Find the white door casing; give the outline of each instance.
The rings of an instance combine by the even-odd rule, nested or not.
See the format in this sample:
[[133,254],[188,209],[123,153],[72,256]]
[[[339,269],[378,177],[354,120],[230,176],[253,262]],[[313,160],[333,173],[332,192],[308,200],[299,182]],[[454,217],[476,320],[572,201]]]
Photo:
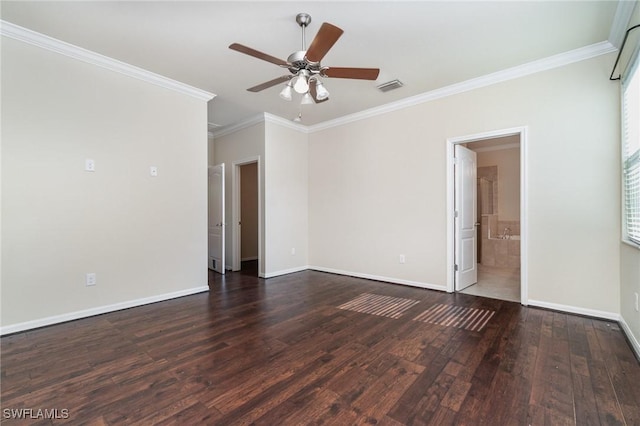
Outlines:
[[231,187],[232,203],[232,220],[231,253],[232,251],[231,266],[233,271],[237,271],[241,270],[241,182],[241,167],[253,163],[257,164],[258,209],[258,270],[259,276],[263,276],[261,271],[263,271],[262,224],[262,219],[263,215],[262,208],[262,201],[261,179],[260,175],[261,163],[260,156],[256,156],[236,161],[232,163],[231,168],[232,183]]
[[476,225],[477,215],[476,153],[461,145],[455,145],[455,163],[454,167],[455,193],[454,205],[455,215],[454,224],[455,244],[455,289],[459,291],[477,282],[477,229]]
[[223,274],[225,273],[225,209],[224,200],[225,196],[224,191],[224,163],[218,165],[209,167],[209,216],[208,227],[209,257],[209,268]]

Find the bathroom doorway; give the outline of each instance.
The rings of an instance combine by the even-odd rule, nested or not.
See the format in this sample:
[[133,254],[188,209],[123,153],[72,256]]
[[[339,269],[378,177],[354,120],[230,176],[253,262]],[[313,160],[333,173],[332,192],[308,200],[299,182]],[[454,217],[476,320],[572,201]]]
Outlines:
[[[525,128],[517,128],[504,131],[449,140],[448,151],[452,157],[455,145],[462,145],[476,154],[476,188],[475,203],[477,212],[475,221],[477,236],[477,282],[458,291],[462,293],[522,303],[527,305],[526,278],[526,216],[525,203],[526,197],[524,181],[526,175],[524,168]],[[449,233],[449,239],[453,253],[449,255],[454,273],[450,274],[449,291],[457,290],[455,268],[456,232],[452,224]],[[456,174],[451,169],[448,199],[455,199]],[[450,210],[455,222],[456,208],[451,201]]]

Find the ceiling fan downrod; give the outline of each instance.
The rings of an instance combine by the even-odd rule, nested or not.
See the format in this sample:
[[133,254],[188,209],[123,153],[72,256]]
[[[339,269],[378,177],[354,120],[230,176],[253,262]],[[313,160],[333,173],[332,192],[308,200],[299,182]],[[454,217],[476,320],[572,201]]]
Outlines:
[[306,13],[299,13],[296,17],[296,22],[298,23],[302,30],[302,46],[301,50],[306,52],[306,27],[310,24],[312,19],[310,15]]

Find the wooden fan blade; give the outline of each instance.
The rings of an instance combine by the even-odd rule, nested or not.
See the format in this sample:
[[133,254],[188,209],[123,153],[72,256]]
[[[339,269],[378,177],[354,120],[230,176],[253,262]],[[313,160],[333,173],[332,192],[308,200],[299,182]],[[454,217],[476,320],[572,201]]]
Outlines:
[[309,85],[309,91],[315,103],[320,103],[329,100],[329,98],[328,97],[324,99],[320,100],[317,99],[317,88],[315,82],[314,82]]
[[331,24],[325,22],[321,26],[318,32],[306,52],[306,57],[309,62],[320,62],[322,59],[343,33],[343,30]]
[[257,58],[263,60],[270,62],[277,65],[287,67],[291,65],[287,62],[275,57],[264,53],[243,45],[237,43],[233,43],[228,47],[231,49]]
[[359,68],[337,67],[330,67],[323,70],[322,74],[327,77],[338,78],[356,79],[373,80],[377,80],[380,70],[376,68]]
[[285,75],[272,80],[271,80],[255,86],[248,89],[247,90],[251,92],[258,92],[276,85],[285,82],[289,80],[294,76],[291,75]]

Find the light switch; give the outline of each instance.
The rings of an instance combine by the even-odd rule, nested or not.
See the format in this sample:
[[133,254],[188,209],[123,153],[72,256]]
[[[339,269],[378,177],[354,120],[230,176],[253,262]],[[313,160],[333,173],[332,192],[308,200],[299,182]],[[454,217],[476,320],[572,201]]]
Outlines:
[[158,176],[158,168],[154,166],[151,166],[150,169],[150,176],[154,177]]

